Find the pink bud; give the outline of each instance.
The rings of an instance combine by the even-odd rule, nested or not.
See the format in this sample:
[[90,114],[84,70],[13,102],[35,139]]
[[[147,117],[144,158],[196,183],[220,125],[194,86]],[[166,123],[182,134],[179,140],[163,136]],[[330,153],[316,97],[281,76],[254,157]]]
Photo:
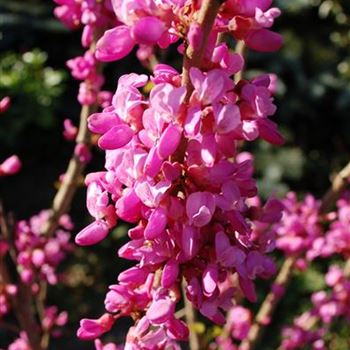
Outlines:
[[70,119],[65,119],[63,123],[64,128],[63,135],[65,139],[69,141],[74,140],[76,136],[78,131],[77,127],[75,127]]
[[113,112],[103,112],[101,113],[95,113],[89,116],[88,121],[88,126],[90,131],[97,134],[103,134],[105,133],[112,128],[117,125],[120,124],[120,120],[118,116]]
[[178,340],[187,340],[189,336],[189,330],[187,326],[183,321],[173,318],[167,324],[167,332],[170,338]]
[[92,340],[100,336],[111,329],[115,321],[113,316],[107,313],[96,320],[94,319],[82,319],[80,322],[80,327],[77,332],[78,337],[83,340]]
[[173,154],[176,150],[180,142],[182,132],[180,127],[176,125],[172,124],[169,124],[169,126],[163,132],[159,142],[158,151],[159,156],[163,159],[164,159]]
[[33,264],[37,267],[39,267],[44,263],[45,259],[45,253],[40,249],[35,249],[32,254],[32,260]]
[[137,21],[137,22],[132,29],[131,34],[134,39],[138,44],[151,45],[156,43],[161,37],[165,30],[165,26],[163,22],[157,18],[150,16],[146,16]]
[[97,43],[96,48],[96,58],[101,61],[107,62],[111,61],[118,60],[128,55],[132,50],[135,44],[133,40],[130,35],[130,31],[128,26],[123,25],[106,31],[102,37]]
[[124,146],[130,142],[134,134],[132,130],[128,125],[124,124],[121,124],[114,127],[109,130],[102,136],[100,138],[98,142],[99,147],[105,150],[111,150],[120,148]]
[[92,223],[79,232],[75,239],[75,242],[79,245],[84,246],[93,245],[103,240],[107,235],[109,231],[109,229],[108,225],[105,221],[99,220],[97,220]]
[[125,192],[121,198],[116,202],[116,210],[118,217],[119,217],[123,220],[129,222],[137,222],[139,219],[141,215],[141,202],[139,198],[136,194],[134,190],[130,190],[130,191]]
[[162,275],[161,284],[164,288],[170,288],[175,282],[177,278],[179,271],[179,264],[174,260],[169,260],[164,267]]
[[6,112],[9,108],[11,104],[11,100],[9,96],[7,96],[3,98],[0,101],[0,114]]
[[20,171],[20,170],[22,166],[20,159],[15,155],[13,155],[5,160],[1,165],[0,163],[0,176],[13,175]]
[[273,52],[278,51],[281,47],[283,43],[283,37],[279,34],[271,31],[267,29],[260,29],[255,31],[254,31],[249,34],[245,41],[247,46],[252,49],[261,52]]
[[162,208],[156,208],[152,213],[150,216],[148,223],[144,231],[144,235],[146,239],[154,239],[158,237],[165,230],[167,223],[167,216],[166,211]]
[[158,325],[164,323],[173,316],[175,311],[175,307],[174,302],[173,302],[169,299],[159,299],[161,300],[153,301],[153,302],[150,307],[147,311],[146,315],[149,320],[152,324]]
[[86,144],[82,143],[78,143],[75,147],[74,152],[75,156],[79,159],[80,162],[84,164],[88,163],[91,159],[92,157],[91,152],[89,148]]

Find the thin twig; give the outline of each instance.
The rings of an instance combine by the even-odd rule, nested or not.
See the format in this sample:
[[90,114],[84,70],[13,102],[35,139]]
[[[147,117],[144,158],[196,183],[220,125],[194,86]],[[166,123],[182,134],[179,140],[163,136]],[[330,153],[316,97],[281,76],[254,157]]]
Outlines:
[[[239,350],[249,350],[254,348],[255,344],[257,344],[262,336],[262,332],[265,326],[269,323],[274,312],[283,294],[277,294],[272,291],[270,291],[264,300],[255,318],[255,322],[251,327],[249,331],[248,335],[240,345]],[[286,259],[281,268],[273,284],[281,288],[286,288],[292,276],[293,268],[296,260],[296,256],[291,256]]]
[[[80,161],[73,151],[73,154],[69,162],[69,164],[61,185],[54,198],[49,219],[43,229],[43,234],[50,236],[58,226],[58,222],[61,216],[68,212],[79,183],[79,179],[83,173],[86,165],[85,163]],[[79,131],[76,140],[77,143],[82,143],[89,147],[90,147],[90,133],[87,127],[87,118],[97,109],[96,105],[89,106],[85,105],[81,108]]]
[[182,78],[182,85],[186,87],[187,91],[186,100],[187,102],[193,90],[193,87],[190,80],[189,75],[190,68],[195,67],[200,68],[202,63],[210,34],[216,18],[218,12],[223,1],[219,0],[204,0],[202,3],[201,8],[198,14],[197,22],[202,30],[202,41],[200,47],[196,49],[189,45],[187,45],[184,56]]
[[[21,329],[25,331],[32,350],[43,350],[41,346],[40,327],[35,317],[35,313],[33,309],[33,299],[31,287],[21,281],[17,272],[16,280],[18,289],[16,295],[9,295],[9,298],[14,311],[14,313],[20,325]],[[0,258],[0,271],[1,279],[4,284],[12,284],[8,265],[5,261],[5,256]],[[4,237],[11,237],[9,223],[8,225],[7,219],[2,207],[0,205],[0,224],[1,232]],[[15,265],[16,260],[12,261]]]
[[[210,34],[221,5],[223,1],[221,0],[203,0],[196,20],[202,32],[202,40],[198,48],[194,49],[192,46],[185,42],[186,49],[184,54],[182,76],[182,85],[186,87],[185,105],[188,102],[192,93],[193,89],[189,76],[190,68],[194,67],[201,68],[202,63]],[[196,316],[195,311],[190,301],[187,299],[185,289],[185,281],[183,281],[182,287],[183,289],[184,309],[186,320],[190,330],[189,341],[189,346],[190,350],[199,350],[200,348],[198,336],[194,328],[196,321]]]
[[[241,344],[239,348],[241,350],[251,350],[255,348],[259,342],[266,325],[267,325],[272,318],[274,312],[281,298],[281,296],[270,291],[263,302],[256,316],[255,321],[250,330],[246,339]],[[322,200],[320,208],[320,214],[326,214],[334,205],[334,204],[348,184],[350,176],[350,161],[335,177],[332,182],[331,186]],[[276,278],[275,283],[282,288],[286,289],[292,277],[293,267],[298,257],[299,256],[293,256],[286,259],[282,266],[280,271]],[[350,262],[348,262],[346,270],[350,272]]]
[[184,311],[187,325],[188,325],[190,331],[189,340],[189,346],[190,350],[200,350],[200,348],[198,336],[195,329],[196,320],[196,316],[195,311],[191,303],[187,298],[186,293],[186,285],[184,279],[182,285],[184,304]]
[[[239,40],[236,45],[235,49],[235,53],[236,53],[242,56],[243,57],[245,56],[246,46],[244,41],[243,40]],[[236,82],[240,81],[243,77],[244,69],[241,70],[235,74],[234,78],[235,82]]]

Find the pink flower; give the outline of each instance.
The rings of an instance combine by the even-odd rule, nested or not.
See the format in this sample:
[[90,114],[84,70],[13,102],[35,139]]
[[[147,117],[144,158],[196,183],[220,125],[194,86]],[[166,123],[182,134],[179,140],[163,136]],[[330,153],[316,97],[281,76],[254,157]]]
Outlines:
[[84,246],[93,245],[101,241],[107,236],[109,231],[109,227],[107,223],[105,221],[101,220],[97,220],[92,223],[79,232],[75,239],[75,242],[79,245]]
[[80,322],[80,327],[77,332],[78,337],[83,340],[92,340],[97,338],[104,333],[109,331],[112,327],[115,321],[113,315],[107,314],[102,315],[99,319],[82,319]]
[[4,162],[0,164],[0,176],[14,175],[15,174],[19,172],[22,166],[22,164],[18,156],[14,155],[5,160]]
[[159,19],[155,17],[150,16],[146,16],[141,18],[132,28],[131,35],[135,41],[139,44],[149,45],[154,44],[161,38],[166,29],[164,23]]
[[75,139],[77,135],[78,130],[77,127],[75,127],[70,119],[65,119],[63,124],[64,126],[64,128],[63,135],[65,139],[70,141]]
[[228,316],[227,325],[226,327],[230,328],[232,336],[236,339],[240,340],[244,340],[248,334],[250,328],[252,323],[252,315],[250,310],[240,306],[236,306],[229,310]]
[[193,224],[194,226],[201,227],[209,223],[214,213],[215,209],[215,198],[211,193],[207,192],[197,192],[189,195],[186,204],[186,211],[190,224]]
[[0,101],[0,114],[3,113],[4,113],[10,108],[11,104],[11,100],[9,96],[7,96],[3,97]]
[[122,25],[106,31],[102,37],[97,43],[96,48],[96,55],[97,59],[106,62],[118,60],[128,55],[132,50],[135,44],[131,36],[130,29],[126,26]]

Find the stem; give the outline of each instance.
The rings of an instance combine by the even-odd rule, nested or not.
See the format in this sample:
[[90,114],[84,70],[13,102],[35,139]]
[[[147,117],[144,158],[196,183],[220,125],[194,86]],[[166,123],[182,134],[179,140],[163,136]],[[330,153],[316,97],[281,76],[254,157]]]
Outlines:
[[335,177],[332,182],[331,188],[329,189],[325,195],[322,200],[321,208],[320,209],[321,213],[327,213],[332,207],[338,198],[341,192],[345,189],[349,182],[350,176],[350,161]]
[[[73,198],[78,186],[79,180],[85,168],[86,164],[80,161],[78,157],[73,153],[68,165],[68,167],[61,185],[54,198],[51,210],[51,214],[43,230],[43,234],[52,235],[55,230],[58,226],[58,222],[61,216],[69,211]],[[90,133],[87,127],[87,118],[97,109],[96,105],[89,106],[83,105],[81,109],[79,131],[76,140],[77,143],[83,143],[90,147]]]
[[187,102],[193,90],[193,87],[190,81],[189,72],[191,67],[195,67],[200,68],[203,60],[208,40],[218,12],[223,1],[219,0],[204,0],[202,4],[198,15],[197,22],[199,24],[202,31],[203,37],[200,47],[196,51],[192,46],[187,46],[184,56],[183,64],[182,81],[182,85],[186,87],[187,91],[186,100]]
[[[184,54],[182,76],[182,85],[186,87],[186,91],[185,104],[188,103],[193,90],[193,86],[191,83],[189,75],[190,68],[194,67],[201,68],[202,63],[210,34],[221,5],[223,1],[221,0],[203,0],[198,15],[197,22],[199,25],[203,35],[201,44],[197,50],[185,43],[186,50]],[[199,340],[194,328],[196,321],[196,315],[193,306],[186,296],[185,286],[185,282],[183,279],[182,287],[183,291],[184,309],[186,320],[190,330],[189,341],[189,346],[190,350],[200,350]]]
[[[244,57],[246,49],[246,47],[244,41],[240,40],[239,40],[236,45],[235,49],[235,53],[236,53]],[[243,68],[242,70],[236,73],[234,77],[234,81],[237,83],[239,81],[243,78],[243,74],[244,70]]]
[[[255,321],[250,330],[246,339],[241,344],[239,348],[241,350],[251,350],[255,348],[260,340],[266,325],[267,325],[272,318],[274,312],[282,296],[277,295],[271,291],[270,291],[263,302],[256,316]],[[322,200],[320,208],[320,214],[325,214],[330,210],[349,182],[350,172],[350,161],[335,177],[333,180],[330,188],[325,195]],[[298,256],[294,256],[286,259],[282,266],[280,271],[276,278],[275,283],[276,284],[286,289],[292,277],[293,267]],[[345,269],[350,272],[350,262],[348,262]]]
[[[16,294],[9,297],[13,310],[22,330],[26,332],[31,349],[36,350],[43,350],[41,346],[40,331],[40,327],[35,317],[35,313],[33,309],[33,301],[31,287],[20,281],[20,278],[17,273],[16,279],[18,281],[18,289]],[[5,261],[5,255],[0,260],[0,271],[1,281],[5,284],[11,284],[11,279],[8,265]],[[10,229],[2,207],[0,204],[0,226],[2,235],[6,238],[11,237],[10,233]],[[12,262],[15,263],[16,259]],[[10,240],[7,242],[11,243]]]
[[[263,330],[266,325],[270,323],[271,318],[282,296],[271,291],[270,291],[263,302],[255,318],[255,322],[251,327],[248,334],[247,338],[242,342],[239,348],[241,350],[249,350],[254,348],[261,338]],[[286,288],[292,276],[293,267],[297,258],[296,255],[292,257],[288,257],[283,264],[275,280],[274,284],[278,285],[279,287]]]
[[195,311],[191,303],[187,298],[186,295],[185,284],[185,280],[183,280],[182,286],[184,302],[184,311],[187,325],[188,325],[190,331],[189,338],[189,349],[192,350],[200,350],[199,341],[198,336],[195,330],[196,316]]
[[[61,185],[55,196],[52,204],[50,216],[43,229],[43,234],[51,236],[57,228],[60,217],[69,211],[71,204],[79,183],[79,179],[83,173],[86,166],[86,163],[80,161],[73,151],[73,153],[69,162],[68,167]],[[89,149],[91,146],[91,136],[87,124],[88,117],[97,110],[97,104],[91,105],[83,105],[80,114],[80,120],[78,133],[76,139],[76,144],[85,144]],[[103,35],[104,31],[101,27],[100,29],[95,31],[94,35],[94,39],[91,44],[89,50],[94,53],[98,39]],[[96,70],[99,73],[102,69],[102,65],[97,63]]]

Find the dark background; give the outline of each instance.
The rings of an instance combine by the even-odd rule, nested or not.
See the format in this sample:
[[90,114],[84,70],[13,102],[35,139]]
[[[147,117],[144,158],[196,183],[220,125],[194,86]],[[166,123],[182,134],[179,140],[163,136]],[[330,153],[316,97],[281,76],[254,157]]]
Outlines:
[[[250,146],[256,157],[256,174],[261,192],[264,197],[273,192],[281,196],[291,189],[303,195],[306,191],[321,196],[328,187],[331,175],[342,167],[350,158],[350,2],[331,0],[281,0],[275,2],[283,11],[274,28],[285,36],[285,45],[279,53],[263,54],[249,52],[247,77],[260,72],[272,72],[279,76],[278,90],[276,98],[278,109],[275,119],[286,139],[286,145],[279,148],[260,142]],[[0,161],[15,153],[23,160],[23,169],[17,176],[0,179],[0,196],[7,210],[14,212],[17,218],[24,219],[50,206],[59,174],[64,172],[74,145],[62,140],[62,121],[69,116],[77,125],[80,107],[76,100],[78,83],[71,78],[64,65],[67,60],[83,53],[80,43],[80,31],[73,32],[64,28],[52,15],[54,4],[49,0],[0,0],[0,98],[9,94],[12,99],[12,108],[0,117]],[[66,279],[67,287],[56,287],[51,290],[51,300],[70,312],[70,324],[61,340],[53,340],[50,349],[61,349],[65,345],[82,349],[93,349],[92,345],[78,342],[74,335],[80,317],[95,317],[103,312],[103,298],[108,285],[115,282],[118,271],[124,268],[126,263],[117,258],[116,251],[125,239],[126,226],[121,225],[108,239],[98,246],[76,250],[69,258],[62,269],[68,272]],[[309,293],[324,286],[322,273],[324,266],[314,266],[306,275],[298,275],[294,280],[289,294],[280,305],[275,322],[263,342],[262,350],[276,349],[280,340],[278,336],[280,325],[289,322],[295,315],[309,306]],[[133,71],[143,71],[131,54],[126,59],[108,66],[105,88],[114,91],[119,75]],[[73,235],[90,221],[85,206],[85,189],[80,188],[74,202],[71,214],[76,225]],[[337,325],[329,340],[329,350],[345,350],[350,348],[347,340],[350,334],[343,325]],[[89,171],[101,169],[104,155],[95,149],[94,160],[89,166]],[[180,62],[175,53],[170,52],[169,61],[179,68]],[[0,332],[0,347],[5,339],[12,336]],[[128,321],[124,320],[119,322],[121,331],[128,326]],[[114,334],[121,340],[122,335]]]

